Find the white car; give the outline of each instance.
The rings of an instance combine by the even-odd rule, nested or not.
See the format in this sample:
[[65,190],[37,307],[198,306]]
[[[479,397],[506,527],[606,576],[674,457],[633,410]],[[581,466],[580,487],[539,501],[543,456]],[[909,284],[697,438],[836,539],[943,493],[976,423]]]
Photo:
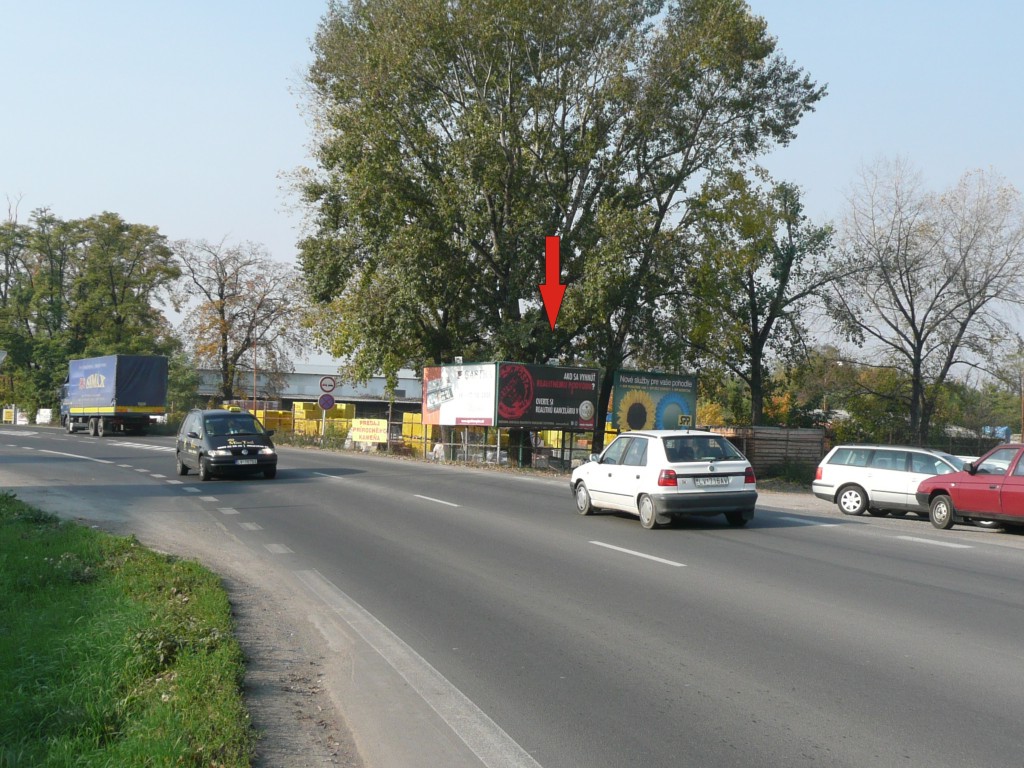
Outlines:
[[637,515],[646,530],[670,522],[674,517],[724,515],[730,525],[743,526],[753,518],[757,496],[755,475],[749,461],[724,437],[712,432],[697,430],[644,430],[624,433],[615,438],[600,456],[592,455],[588,461],[573,471],[570,482],[578,513],[587,515],[598,509],[617,510]]
[[917,487],[928,477],[960,471],[964,463],[959,457],[943,452],[929,449],[902,446],[860,445],[841,445],[835,447],[826,455],[817,468],[812,490],[816,497],[836,504],[845,515],[871,514],[882,517],[890,512],[896,515],[904,515],[910,511],[927,518],[928,509],[919,504],[916,497]]

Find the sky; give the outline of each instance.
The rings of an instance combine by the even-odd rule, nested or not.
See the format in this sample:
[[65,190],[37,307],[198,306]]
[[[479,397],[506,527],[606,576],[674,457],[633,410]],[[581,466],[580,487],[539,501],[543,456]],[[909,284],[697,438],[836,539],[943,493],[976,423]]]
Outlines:
[[[312,58],[310,47],[327,0],[248,1],[232,0],[0,0],[0,68],[4,81],[0,121],[0,199],[25,222],[33,210],[45,207],[66,220],[113,210],[131,223],[154,225],[170,238],[261,242],[280,262],[295,262],[301,217],[286,176],[309,161],[309,130],[301,108],[304,73]],[[816,224],[839,220],[859,169],[879,159],[902,158],[921,171],[926,187],[941,192],[972,168],[993,169],[1024,191],[1024,106],[1018,81],[1024,71],[1024,48],[1020,43],[1024,5],[1014,0],[887,0],[748,0],[753,12],[764,17],[782,53],[829,92],[798,128],[796,141],[763,159],[774,178],[801,186],[807,213]]]

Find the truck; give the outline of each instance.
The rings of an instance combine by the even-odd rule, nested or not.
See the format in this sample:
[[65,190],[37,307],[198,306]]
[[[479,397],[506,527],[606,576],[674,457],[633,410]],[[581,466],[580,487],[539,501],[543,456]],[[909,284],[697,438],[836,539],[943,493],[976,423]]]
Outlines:
[[81,428],[96,437],[117,433],[132,435],[144,435],[156,417],[165,416],[168,384],[168,360],[165,356],[133,355],[109,355],[98,357],[70,360],[68,376],[62,389],[61,408],[61,424],[70,435]]

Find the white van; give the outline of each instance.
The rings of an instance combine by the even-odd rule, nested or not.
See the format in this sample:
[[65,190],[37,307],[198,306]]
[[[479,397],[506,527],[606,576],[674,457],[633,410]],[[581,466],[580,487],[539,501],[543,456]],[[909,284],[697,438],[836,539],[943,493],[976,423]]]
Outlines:
[[827,454],[818,466],[812,488],[816,497],[836,504],[843,513],[849,515],[861,515],[866,511],[870,514],[880,516],[890,513],[901,516],[911,511],[925,518],[928,514],[928,509],[919,505],[916,498],[917,487],[927,477],[959,471],[965,463],[960,458],[944,452],[922,448],[899,446],[861,445],[842,445],[834,448]]

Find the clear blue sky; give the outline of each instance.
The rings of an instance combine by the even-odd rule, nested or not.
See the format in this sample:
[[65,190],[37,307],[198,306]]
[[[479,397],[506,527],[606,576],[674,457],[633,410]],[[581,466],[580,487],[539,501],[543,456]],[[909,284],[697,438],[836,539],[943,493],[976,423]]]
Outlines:
[[[4,83],[0,122],[0,197],[20,198],[20,218],[45,205],[64,218],[84,217],[110,209],[132,222],[155,225],[170,238],[250,240],[264,243],[278,260],[293,261],[299,219],[281,176],[307,161],[308,131],[298,105],[303,72],[310,60],[309,43],[326,8],[325,0],[283,0],[279,2],[103,0],[0,0],[0,66]],[[919,168],[930,187],[944,189],[970,168],[993,168],[1024,190],[1024,116],[1019,79],[1024,71],[1021,37],[1024,5],[1010,0],[967,3],[930,0],[748,0],[754,12],[765,17],[786,56],[829,87],[829,95],[801,126],[796,142],[765,160],[775,177],[803,186],[808,213],[818,222],[840,217],[845,193],[861,165],[876,158],[904,156]]]

